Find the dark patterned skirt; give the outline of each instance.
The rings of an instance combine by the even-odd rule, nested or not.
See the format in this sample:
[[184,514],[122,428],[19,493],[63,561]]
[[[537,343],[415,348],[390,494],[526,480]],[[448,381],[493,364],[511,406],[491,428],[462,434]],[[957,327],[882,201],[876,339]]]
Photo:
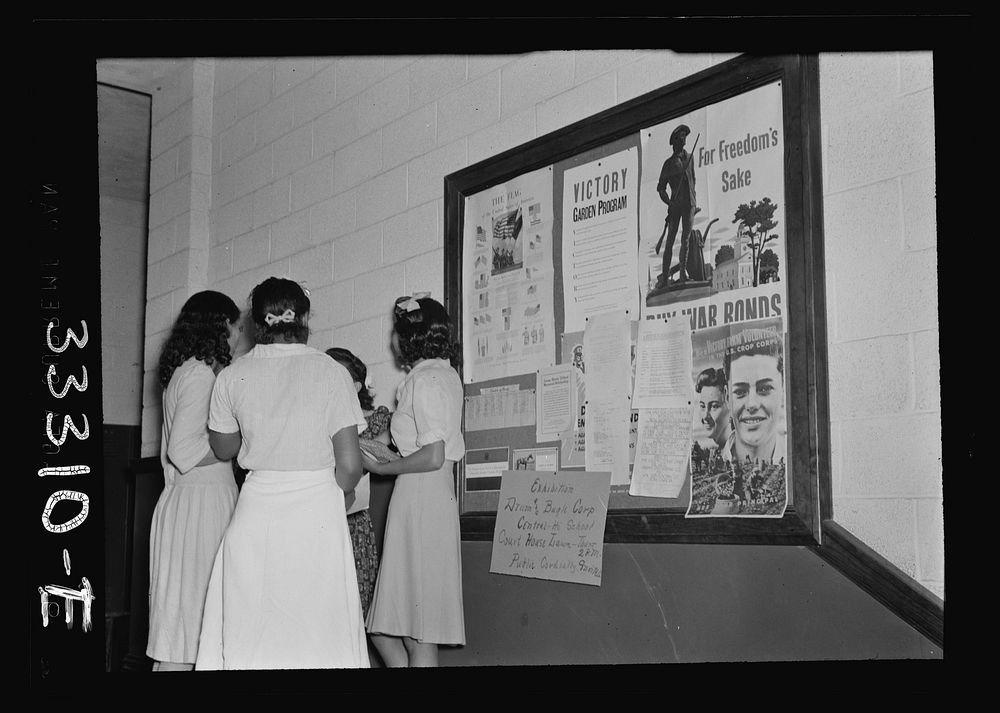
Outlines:
[[378,571],[379,559],[374,529],[369,511],[366,509],[347,516],[356,567],[359,590],[362,608],[366,617],[373,594]]

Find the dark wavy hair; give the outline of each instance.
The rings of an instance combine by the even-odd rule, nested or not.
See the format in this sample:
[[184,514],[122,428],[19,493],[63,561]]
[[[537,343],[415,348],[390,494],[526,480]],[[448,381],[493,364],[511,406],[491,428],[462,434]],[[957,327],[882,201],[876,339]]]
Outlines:
[[420,308],[409,311],[400,307],[398,299],[395,314],[394,330],[398,338],[400,357],[404,365],[411,366],[420,359],[437,358],[450,360],[453,367],[458,368],[461,362],[461,346],[454,338],[451,320],[443,305],[428,296],[417,299]]
[[367,368],[363,361],[347,349],[334,347],[326,350],[326,354],[345,367],[348,371],[353,381],[360,383],[362,387],[358,393],[359,402],[363,410],[368,411],[374,410],[374,401],[372,392],[365,385],[367,374]]
[[709,367],[699,373],[695,383],[695,391],[700,394],[703,387],[707,386],[718,388],[723,391],[727,390],[728,384],[725,369]]
[[[252,290],[250,296],[251,315],[255,326],[255,335],[257,344],[286,343],[306,343],[309,335],[309,329],[306,322],[310,309],[310,300],[305,290],[296,282],[287,278],[269,277]],[[280,316],[290,309],[294,314],[292,321],[285,322],[281,321],[268,325],[266,319],[268,315]]]
[[159,380],[162,387],[167,388],[175,369],[193,356],[211,367],[215,363],[226,367],[232,360],[228,342],[230,324],[240,320],[240,309],[229,297],[219,292],[209,290],[196,293],[185,302],[162,351],[159,362]]

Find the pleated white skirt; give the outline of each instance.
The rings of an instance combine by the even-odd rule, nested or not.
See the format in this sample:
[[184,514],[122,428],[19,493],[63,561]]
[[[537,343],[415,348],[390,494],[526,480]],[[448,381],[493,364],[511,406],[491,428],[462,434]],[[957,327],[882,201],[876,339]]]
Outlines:
[[150,545],[149,633],[146,655],[159,662],[195,664],[205,599],[215,557],[237,502],[238,489],[229,463],[218,463],[196,468],[183,475],[178,475],[169,464],[165,471],[165,486],[157,502],[152,518]]

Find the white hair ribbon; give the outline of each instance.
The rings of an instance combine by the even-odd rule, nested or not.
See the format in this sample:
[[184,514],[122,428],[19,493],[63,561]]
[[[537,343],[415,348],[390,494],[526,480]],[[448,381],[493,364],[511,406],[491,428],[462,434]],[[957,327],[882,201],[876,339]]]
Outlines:
[[420,309],[419,301],[417,300],[430,297],[430,292],[417,292],[406,300],[397,304],[397,310],[409,312]]
[[267,326],[271,326],[278,322],[289,323],[293,322],[295,319],[295,312],[289,308],[282,314],[280,316],[269,313],[265,316],[264,320]]

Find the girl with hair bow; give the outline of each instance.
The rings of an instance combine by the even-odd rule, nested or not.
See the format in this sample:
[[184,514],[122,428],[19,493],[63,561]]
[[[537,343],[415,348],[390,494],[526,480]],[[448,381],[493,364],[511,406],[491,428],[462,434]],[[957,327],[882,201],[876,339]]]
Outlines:
[[306,291],[293,280],[271,277],[251,292],[251,314],[257,330],[256,346],[219,375],[213,388],[209,420],[211,446],[219,458],[238,457],[238,463],[249,471],[232,518],[216,556],[206,600],[196,669],[296,669],[369,667],[369,659],[353,553],[346,516],[345,493],[352,494],[363,472],[357,435],[367,427],[349,371],[323,353],[306,345],[310,304]]
[[397,406],[391,422],[391,436],[402,457],[383,463],[363,453],[364,466],[373,473],[397,476],[388,510],[381,565],[367,624],[372,641],[388,667],[437,666],[439,645],[461,645],[465,644],[459,517],[454,482],[454,465],[466,453],[461,424],[464,394],[461,380],[454,367],[458,364],[462,348],[452,337],[451,319],[442,305],[424,294],[398,298],[394,310],[395,322],[391,339],[394,352],[408,374],[397,389]]

